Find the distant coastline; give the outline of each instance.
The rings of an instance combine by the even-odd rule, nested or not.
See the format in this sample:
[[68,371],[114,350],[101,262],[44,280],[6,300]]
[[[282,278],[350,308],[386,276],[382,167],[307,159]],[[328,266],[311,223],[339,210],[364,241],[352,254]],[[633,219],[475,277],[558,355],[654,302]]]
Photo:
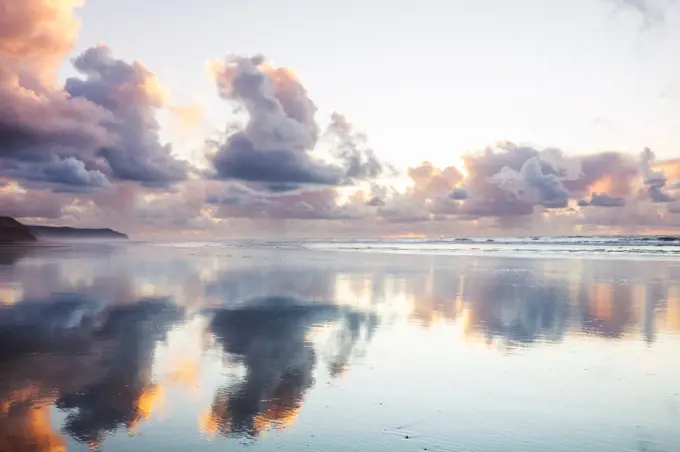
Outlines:
[[32,244],[37,243],[44,239],[48,240],[53,239],[126,239],[130,238],[126,234],[107,228],[91,229],[85,228],[59,227],[26,225],[10,217],[0,217],[0,245],[25,244]]

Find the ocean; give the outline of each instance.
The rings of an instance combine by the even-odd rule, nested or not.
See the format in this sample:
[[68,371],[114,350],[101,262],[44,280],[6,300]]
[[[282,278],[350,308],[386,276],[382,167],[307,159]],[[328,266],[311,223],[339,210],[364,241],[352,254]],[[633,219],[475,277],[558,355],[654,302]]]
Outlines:
[[293,451],[598,451],[679,451],[680,443],[680,241],[673,237],[593,237],[341,240],[264,240],[68,243],[50,247],[0,249],[0,451]]

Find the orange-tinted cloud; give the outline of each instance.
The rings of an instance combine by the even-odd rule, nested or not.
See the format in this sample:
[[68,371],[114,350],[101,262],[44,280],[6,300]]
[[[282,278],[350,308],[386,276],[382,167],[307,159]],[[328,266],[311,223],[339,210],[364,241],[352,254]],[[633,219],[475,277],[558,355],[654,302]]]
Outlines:
[[0,61],[7,63],[26,65],[41,76],[47,76],[53,73],[62,60],[73,47],[79,30],[79,24],[73,13],[74,9],[83,4],[85,0],[0,0]]

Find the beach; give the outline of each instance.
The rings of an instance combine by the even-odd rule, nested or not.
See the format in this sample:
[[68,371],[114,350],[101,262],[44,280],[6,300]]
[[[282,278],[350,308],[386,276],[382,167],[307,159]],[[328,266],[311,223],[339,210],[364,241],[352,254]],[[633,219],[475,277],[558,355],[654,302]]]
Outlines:
[[207,451],[227,450],[396,451],[680,451],[680,263],[674,242],[617,238],[612,242],[563,238],[548,240],[482,240],[280,241],[80,243],[66,246],[0,249],[0,450]]

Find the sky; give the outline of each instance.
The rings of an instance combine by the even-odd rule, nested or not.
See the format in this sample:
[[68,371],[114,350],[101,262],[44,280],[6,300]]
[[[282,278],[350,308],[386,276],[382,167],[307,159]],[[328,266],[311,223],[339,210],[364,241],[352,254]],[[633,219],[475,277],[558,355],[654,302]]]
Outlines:
[[520,235],[669,232],[680,228],[680,136],[680,3],[673,0],[523,0],[343,2],[300,0],[295,2],[202,0],[169,2],[121,0],[0,0],[0,105],[6,106],[0,114],[0,215],[10,215],[30,223],[117,228],[139,236],[403,236]]

